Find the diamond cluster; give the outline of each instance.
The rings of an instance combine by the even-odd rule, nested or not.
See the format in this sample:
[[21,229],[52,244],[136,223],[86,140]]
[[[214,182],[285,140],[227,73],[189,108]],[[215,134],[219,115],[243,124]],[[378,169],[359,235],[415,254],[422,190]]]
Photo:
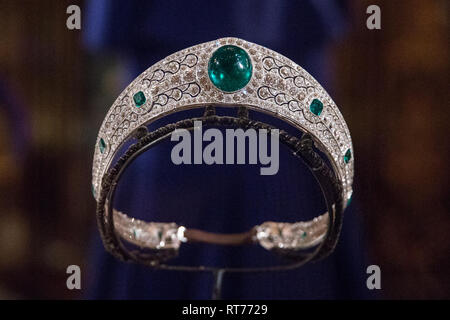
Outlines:
[[174,223],[163,223],[147,222],[129,217],[123,213],[116,210],[113,210],[114,227],[120,236],[130,242],[140,247],[154,249],[178,249],[183,238],[182,232],[183,228]]
[[325,236],[328,228],[328,215],[327,213],[306,222],[287,223],[277,222],[266,222],[256,227],[256,237],[261,245],[268,250],[274,249],[274,248],[295,250],[302,249],[306,249],[314,246],[321,242]]

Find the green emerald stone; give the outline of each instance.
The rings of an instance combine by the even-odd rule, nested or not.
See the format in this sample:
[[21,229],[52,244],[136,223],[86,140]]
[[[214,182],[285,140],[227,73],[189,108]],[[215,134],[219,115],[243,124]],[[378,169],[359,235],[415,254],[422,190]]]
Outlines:
[[350,196],[347,201],[347,206],[349,206],[350,205],[352,200],[352,196]]
[[95,189],[93,184],[91,184],[91,191],[94,198],[96,198],[96,194]]
[[106,143],[102,137],[99,142],[99,148],[101,153],[104,153],[106,149],[107,146]]
[[216,50],[212,55],[209,61],[208,68],[208,74],[211,81],[218,89],[227,92],[233,92],[241,89],[247,85],[251,78],[252,74],[252,65],[250,57],[244,49],[231,45],[225,45]]
[[141,107],[146,101],[146,99],[145,95],[142,91],[138,91],[133,97],[133,99],[137,107]]
[[320,100],[316,99],[315,99],[311,102],[310,107],[310,111],[314,114],[318,116],[320,115],[323,109],[323,104]]
[[306,238],[307,234],[307,232],[305,231],[303,232],[301,238],[302,236],[302,239]]
[[350,159],[351,161],[352,154],[350,149],[348,149],[345,154],[344,157],[344,161],[345,163],[349,163]]

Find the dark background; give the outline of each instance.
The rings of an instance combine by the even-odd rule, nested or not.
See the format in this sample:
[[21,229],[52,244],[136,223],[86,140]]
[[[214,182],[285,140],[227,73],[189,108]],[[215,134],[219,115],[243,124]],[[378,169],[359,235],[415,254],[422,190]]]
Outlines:
[[[91,163],[96,134],[107,108],[131,79],[153,63],[169,53],[211,38],[212,31],[193,20],[189,28],[180,29],[191,36],[170,38],[178,27],[177,22],[194,15],[172,1],[154,8],[143,0],[141,11],[135,11],[136,2],[114,2],[127,18],[123,20],[111,13],[109,22],[96,15],[104,11],[88,1],[16,1],[2,0],[0,15],[0,298],[82,298],[86,293],[66,290],[66,268],[70,264],[80,265],[83,270],[92,270],[94,262],[96,237],[94,216],[95,206],[90,187]],[[450,252],[447,154],[448,150],[448,1],[408,1],[323,1],[321,5],[295,4],[286,16],[270,11],[263,19],[246,21],[225,33],[265,45],[286,55],[303,66],[324,85],[340,108],[351,131],[355,152],[356,181],[352,212],[343,225],[354,225],[356,219],[361,220],[369,263],[380,265],[382,272],[382,298],[450,298]],[[66,29],[67,5],[78,3],[82,11],[82,31],[70,31]],[[366,29],[366,7],[378,3],[382,12],[382,30]],[[272,33],[256,33],[267,25],[278,25],[275,18],[289,20],[288,31],[297,36],[298,45],[290,45],[285,30],[270,29]],[[138,47],[140,36],[150,39],[157,50],[152,52],[151,60]],[[298,52],[300,48],[317,48],[317,55]],[[167,37],[167,43],[162,43],[152,36],[152,31]],[[140,27],[152,18],[159,29]],[[146,17],[146,10],[171,14]],[[132,28],[134,36],[124,41],[126,28]],[[317,19],[321,18],[323,29],[313,28]],[[112,25],[117,28],[108,32],[101,28]],[[90,288],[93,283],[85,281],[82,288]],[[342,238],[343,247],[353,246]],[[242,4],[242,10],[252,10]],[[365,298],[364,293],[353,297]]]

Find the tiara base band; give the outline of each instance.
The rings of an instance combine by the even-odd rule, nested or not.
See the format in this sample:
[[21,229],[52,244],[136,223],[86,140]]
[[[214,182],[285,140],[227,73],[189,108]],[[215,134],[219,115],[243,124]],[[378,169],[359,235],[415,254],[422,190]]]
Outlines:
[[[337,242],[342,221],[342,210],[341,187],[336,176],[316,152],[312,149],[313,143],[309,135],[305,135],[299,140],[280,129],[279,134],[280,141],[290,149],[294,155],[302,159],[309,167],[321,186],[326,200],[328,212],[308,222],[288,223],[268,222],[258,226],[247,233],[231,235],[216,235],[197,230],[180,227],[173,223],[149,223],[130,218],[124,214],[120,214],[108,204],[113,203],[117,183],[125,169],[138,155],[147,150],[177,129],[193,129],[196,121],[202,121],[206,124],[213,126],[221,125],[270,130],[274,127],[246,118],[237,118],[212,115],[200,118],[182,120],[173,124],[169,124],[143,136],[131,146],[107,173],[103,179],[102,190],[97,207],[97,219],[104,244],[107,250],[120,260],[138,262],[153,268],[184,271],[215,271],[225,269],[230,272],[248,272],[275,271],[296,268],[310,261],[322,259],[332,252]],[[217,244],[238,245],[246,243],[258,242],[262,247],[288,258],[291,262],[285,265],[265,267],[230,268],[226,267],[168,265],[163,262],[178,255],[178,247],[184,240],[191,241],[198,241]],[[145,225],[153,227],[152,235],[158,234],[153,228],[158,226],[160,233],[150,244],[142,241],[137,241],[134,228],[146,229]],[[138,251],[127,248],[121,240],[134,244],[143,250]],[[314,248],[313,252],[307,253],[302,249]],[[168,237],[172,240],[168,242],[160,242]],[[283,233],[282,237],[275,236],[279,232]],[[307,236],[303,235],[306,230]]]

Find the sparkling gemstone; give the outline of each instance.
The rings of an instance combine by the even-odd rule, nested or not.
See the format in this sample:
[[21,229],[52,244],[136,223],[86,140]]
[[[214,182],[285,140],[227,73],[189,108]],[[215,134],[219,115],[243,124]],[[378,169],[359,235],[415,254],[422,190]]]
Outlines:
[[320,115],[323,109],[323,104],[320,100],[316,99],[315,99],[311,102],[310,107],[310,111],[314,114],[318,116]]
[[350,205],[352,200],[352,196],[350,196],[347,201],[347,206],[349,206]]
[[99,142],[99,148],[101,153],[104,153],[106,149],[107,146],[106,143],[102,137]]
[[134,239],[140,239],[142,233],[142,229],[138,228],[133,228],[133,235]]
[[91,191],[94,198],[96,198],[96,194],[95,189],[93,184],[91,184]]
[[141,107],[146,101],[146,99],[145,95],[142,91],[138,91],[133,97],[133,99],[137,107]]
[[149,223],[146,227],[141,234],[138,235],[139,239],[144,242],[148,246],[154,248],[177,248],[180,242],[177,236],[178,227],[174,224],[156,223]]
[[348,149],[345,154],[344,157],[344,161],[345,163],[349,163],[350,159],[351,161],[352,154],[350,149]]
[[282,238],[281,231],[279,227],[279,224],[274,222],[266,222],[260,226],[259,227],[257,233],[257,237],[262,247],[269,250],[275,247],[280,243]]
[[250,80],[252,75],[252,65],[250,57],[244,49],[231,45],[225,45],[216,50],[212,55],[209,61],[208,68],[208,74],[211,81],[216,87],[225,92],[231,92],[239,90],[246,86]]

